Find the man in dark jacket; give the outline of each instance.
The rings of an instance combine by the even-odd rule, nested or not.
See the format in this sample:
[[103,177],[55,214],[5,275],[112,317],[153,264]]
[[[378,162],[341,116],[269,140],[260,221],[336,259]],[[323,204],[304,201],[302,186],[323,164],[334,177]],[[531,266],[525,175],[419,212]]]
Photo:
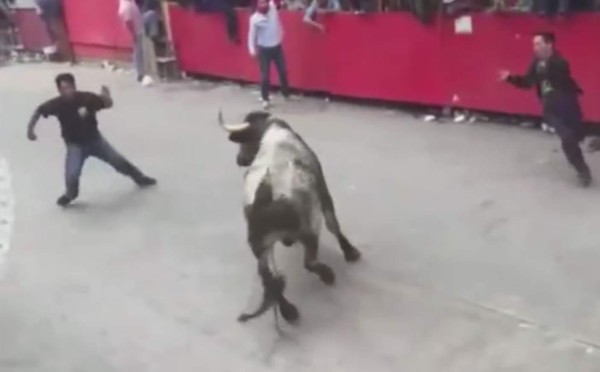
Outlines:
[[543,106],[543,114],[546,124],[553,128],[561,139],[563,152],[571,165],[576,169],[581,185],[588,188],[592,180],[590,170],[585,161],[580,146],[585,137],[585,131],[579,97],[582,91],[571,75],[569,64],[555,49],[555,36],[551,33],[537,33],[533,39],[533,44],[535,59],[524,76],[510,74],[507,70],[501,73],[501,79],[519,88],[526,89],[535,87]]

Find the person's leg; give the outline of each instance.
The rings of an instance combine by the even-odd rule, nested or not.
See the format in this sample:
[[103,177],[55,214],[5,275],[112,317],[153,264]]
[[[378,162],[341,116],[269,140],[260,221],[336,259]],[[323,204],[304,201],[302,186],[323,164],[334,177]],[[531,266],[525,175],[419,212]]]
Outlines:
[[159,17],[157,12],[153,10],[148,10],[143,13],[143,22],[146,35],[152,40],[156,39],[159,35]]
[[287,70],[283,48],[281,45],[274,49],[273,54],[274,52],[273,59],[278,71],[279,76],[279,80],[281,88],[281,91],[284,97],[289,97],[289,85],[288,81]]
[[224,6],[224,13],[226,24],[228,36],[231,41],[236,44],[240,42],[239,35],[239,27],[236,13],[234,8],[228,1]]
[[134,66],[136,70],[137,76],[138,81],[140,81],[144,78],[145,74],[144,68],[143,49],[143,40],[141,35],[132,35],[134,40],[133,41],[133,60]]
[[134,182],[140,186],[150,186],[156,184],[156,180],[146,176],[136,167],[112,147],[104,138],[100,138],[91,145],[91,151],[90,155],[95,157],[103,161],[112,166],[115,170],[121,174],[132,178]]
[[79,185],[81,173],[86,159],[88,155],[86,149],[82,146],[74,144],[67,144],[66,147],[65,172],[65,182],[66,190],[63,196],[58,199],[57,203],[62,206],[66,206],[78,197],[79,193]]
[[270,48],[265,48],[259,47],[258,52],[259,61],[261,78],[261,97],[264,102],[267,103],[269,102],[270,80],[270,74],[271,54]]
[[[574,167],[578,174],[580,182],[584,186],[588,186],[591,182],[591,173],[589,168],[585,161],[580,145],[585,136],[581,130],[578,130],[577,123],[567,124],[565,120],[553,115],[546,115],[545,119],[548,125],[555,129],[557,135],[560,137],[562,149],[568,162]],[[576,119],[575,115],[572,119]]]
[[[158,69],[155,49],[154,42],[146,35],[141,35],[142,43],[142,55],[144,66],[143,68],[145,76],[149,76],[153,79],[158,79],[159,75]],[[152,81],[149,82],[152,83]]]

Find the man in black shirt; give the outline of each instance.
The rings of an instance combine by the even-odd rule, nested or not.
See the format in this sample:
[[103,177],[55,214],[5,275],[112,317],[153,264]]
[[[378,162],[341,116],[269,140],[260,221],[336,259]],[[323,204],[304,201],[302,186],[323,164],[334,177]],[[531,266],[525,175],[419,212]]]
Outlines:
[[553,128],[561,139],[563,152],[570,163],[577,171],[581,185],[588,188],[592,180],[590,170],[584,159],[580,146],[585,137],[585,129],[583,123],[583,117],[578,96],[583,92],[571,75],[569,64],[555,49],[555,36],[551,33],[539,33],[534,36],[533,43],[535,58],[525,75],[521,76],[511,74],[507,71],[501,72],[501,78],[519,88],[526,89],[535,87],[538,95],[542,102],[544,121]]
[[156,185],[156,180],[148,177],[121,155],[103,138],[98,129],[96,114],[100,110],[112,107],[113,102],[108,88],[103,86],[101,95],[77,91],[74,76],[70,74],[61,74],[56,77],[56,84],[60,95],[40,105],[33,114],[28,126],[28,138],[32,141],[36,140],[35,128],[40,117],[55,116],[59,121],[63,138],[67,149],[65,169],[66,193],[56,201],[61,206],[66,206],[76,199],[79,193],[79,180],[84,163],[89,156],[93,156],[113,166],[119,173],[131,177],[138,186],[143,187]]

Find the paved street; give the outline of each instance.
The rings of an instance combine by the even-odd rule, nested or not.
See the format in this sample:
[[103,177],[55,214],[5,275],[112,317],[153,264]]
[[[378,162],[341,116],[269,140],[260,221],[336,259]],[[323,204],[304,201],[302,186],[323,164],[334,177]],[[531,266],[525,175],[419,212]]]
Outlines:
[[[289,299],[298,305],[303,319],[296,327],[282,324],[283,334],[277,333],[271,313],[244,326],[236,321],[238,314],[254,306],[261,296],[254,260],[246,243],[242,211],[242,171],[235,166],[236,148],[216,124],[217,110],[222,106],[226,118],[237,119],[258,106],[254,92],[237,86],[187,82],[144,89],[138,86],[131,75],[112,73],[93,67],[75,67],[80,89],[99,91],[101,83],[112,87],[116,107],[99,115],[102,132],[121,152],[159,182],[158,188],[141,191],[104,164],[91,160],[84,170],[81,199],[71,208],[62,211],[54,202],[62,192],[64,151],[57,123],[52,119],[40,122],[36,144],[25,140],[25,126],[35,106],[55,94],[53,77],[67,67],[34,64],[0,67],[0,254],[0,372],[252,372],[256,371],[423,372],[598,372],[600,365],[600,181],[590,190],[575,188],[575,176],[561,155],[557,139],[540,132],[491,124],[428,124],[398,112],[307,98],[275,107],[275,111],[290,123],[320,155],[344,230],[363,252],[364,261],[347,266],[332,237],[324,233],[321,256],[338,273],[336,288],[324,287],[315,276],[303,270],[300,249],[278,248],[278,265],[287,275]],[[588,159],[599,181],[600,154]]]

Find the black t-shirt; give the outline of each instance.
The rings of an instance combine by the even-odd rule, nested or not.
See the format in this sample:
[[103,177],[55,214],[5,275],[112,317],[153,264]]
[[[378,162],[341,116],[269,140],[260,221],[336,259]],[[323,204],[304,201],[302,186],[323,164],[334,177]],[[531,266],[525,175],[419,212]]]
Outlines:
[[45,118],[52,116],[57,117],[61,127],[62,136],[66,142],[79,144],[93,141],[99,138],[100,134],[98,128],[98,124],[95,113],[107,107],[102,97],[96,94],[87,92],[76,92],[74,96],[68,99],[60,96],[52,99],[44,103],[38,107],[37,112]]

